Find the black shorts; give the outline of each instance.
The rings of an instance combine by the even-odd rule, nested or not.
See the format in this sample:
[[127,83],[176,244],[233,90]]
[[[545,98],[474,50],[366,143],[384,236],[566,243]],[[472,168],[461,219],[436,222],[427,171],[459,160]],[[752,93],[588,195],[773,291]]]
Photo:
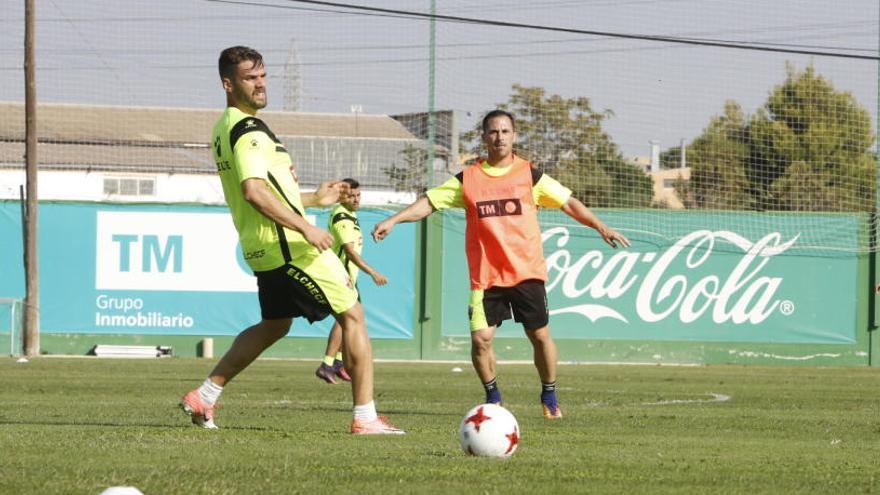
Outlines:
[[470,331],[501,325],[503,321],[509,319],[513,316],[514,320],[522,324],[525,331],[533,330],[549,325],[549,313],[545,285],[542,280],[526,280],[512,287],[494,287],[484,290],[472,290],[469,308]]
[[254,272],[257,278],[259,299],[262,319],[274,319],[304,317],[308,319],[310,323],[325,319],[332,311],[327,296],[318,284],[307,274],[292,264],[287,264],[273,270],[258,272]]

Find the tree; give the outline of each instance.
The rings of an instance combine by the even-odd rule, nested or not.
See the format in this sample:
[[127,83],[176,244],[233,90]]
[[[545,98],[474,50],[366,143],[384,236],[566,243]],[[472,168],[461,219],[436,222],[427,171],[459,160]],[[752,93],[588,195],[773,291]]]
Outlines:
[[[602,128],[602,123],[613,115],[610,111],[599,112],[593,111],[589,98],[581,97],[567,99],[557,95],[547,95],[543,88],[514,85],[509,102],[498,106],[514,114],[518,137],[516,152],[531,161],[572,189],[574,195],[590,207],[648,207],[653,195],[652,181],[637,167],[627,162],[611,138]],[[477,122],[475,128],[461,135],[461,143],[472,143],[467,151],[478,157],[482,151],[479,139],[481,122]]]
[[789,64],[785,82],[774,89],[765,105],[750,121],[748,131],[751,151],[747,166],[748,177],[759,205],[765,208],[798,211],[851,211],[872,209],[874,204],[875,166],[870,148],[874,142],[869,112],[858,104],[850,92],[837,92],[830,82],[818,75],[812,65],[798,73]]
[[691,168],[690,184],[677,183],[676,192],[686,205],[701,208],[801,211],[852,211],[873,209],[875,185],[875,158],[870,148],[874,142],[869,113],[857,103],[850,93],[837,91],[810,66],[800,73],[788,65],[786,80],[772,91],[766,103],[750,118],[746,118],[737,102],[728,101],[721,116],[714,117],[702,133],[687,149],[688,164]]
[[660,153],[660,168],[661,170],[680,168],[681,162],[681,149],[681,146],[672,147]]
[[383,167],[382,170],[388,178],[391,184],[396,192],[423,192],[425,189],[425,175],[427,159],[427,150],[408,143],[400,152],[404,165],[398,166],[396,161],[392,163],[389,167]]
[[749,151],[748,144],[745,140],[745,117],[741,108],[735,101],[728,101],[725,105],[723,114],[713,118],[703,132],[687,149],[688,162],[691,168],[691,178],[686,191],[683,182],[676,182],[676,193],[686,206],[690,203],[698,208],[719,209],[751,209],[753,205],[753,196],[749,194],[744,163],[748,156]]
[[697,207],[696,201],[694,195],[692,183],[688,180],[686,180],[679,175],[673,182],[673,188],[685,209],[692,209]]

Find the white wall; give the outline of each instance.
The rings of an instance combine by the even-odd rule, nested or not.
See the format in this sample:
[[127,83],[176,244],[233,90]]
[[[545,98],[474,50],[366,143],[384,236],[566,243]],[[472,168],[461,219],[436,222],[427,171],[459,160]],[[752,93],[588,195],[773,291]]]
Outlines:
[[[219,177],[207,175],[167,174],[138,174],[76,171],[40,171],[38,177],[38,196],[42,200],[101,201],[124,202],[193,203],[206,204],[225,204]],[[104,178],[151,178],[155,180],[154,196],[108,195],[104,193]],[[391,191],[373,191],[363,190],[362,195],[362,205],[408,204],[416,199],[416,195],[412,193],[398,193]],[[24,170],[0,170],[0,199],[19,199],[19,188],[26,183]]]
[[[189,202],[209,204],[224,204],[219,178],[206,175],[160,174],[138,174],[76,171],[40,171],[38,177],[38,195],[41,200],[110,201],[133,202]],[[150,178],[155,179],[154,196],[104,195],[104,178]],[[25,172],[21,170],[0,170],[0,199],[19,199],[19,186],[25,184]]]

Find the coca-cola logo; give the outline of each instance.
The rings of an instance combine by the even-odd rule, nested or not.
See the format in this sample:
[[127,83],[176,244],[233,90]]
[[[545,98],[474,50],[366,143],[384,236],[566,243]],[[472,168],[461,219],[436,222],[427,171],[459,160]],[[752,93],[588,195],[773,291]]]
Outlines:
[[[576,303],[568,306],[551,308],[550,314],[576,313],[594,322],[607,317],[629,324],[628,319],[619,311],[602,301],[613,301],[635,290],[635,314],[644,322],[657,322],[673,317],[684,323],[689,323],[709,314],[715,323],[760,324],[781,305],[790,303],[779,299],[776,294],[783,281],[781,277],[765,276],[760,273],[774,257],[784,252],[794,245],[800,235],[783,242],[782,235],[777,232],[769,233],[754,243],[731,231],[700,230],[685,235],[663,252],[617,251],[607,257],[602,251],[596,250],[573,254],[566,248],[571,238],[567,227],[554,227],[543,232],[542,238],[544,245],[549,278],[546,288],[548,292],[558,289],[567,300]],[[723,241],[740,257],[735,265],[724,273],[706,273],[707,263],[718,250],[719,241]],[[650,265],[646,273],[642,267],[646,264]]]

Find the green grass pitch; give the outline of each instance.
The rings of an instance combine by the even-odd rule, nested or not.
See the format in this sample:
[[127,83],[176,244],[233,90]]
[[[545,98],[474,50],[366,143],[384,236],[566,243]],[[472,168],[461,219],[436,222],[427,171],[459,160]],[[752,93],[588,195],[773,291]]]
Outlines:
[[328,386],[312,375],[317,362],[260,360],[236,379],[224,392],[216,421],[221,431],[195,429],[176,406],[179,396],[202,381],[214,362],[193,359],[123,360],[39,358],[23,365],[10,358],[0,361],[0,494],[43,493],[97,494],[109,486],[134,485],[146,494],[339,493],[423,494],[542,493],[774,493],[880,493],[880,369],[862,368],[759,367],[560,366],[559,380],[564,420],[549,423],[540,416],[538,376],[530,365],[500,365],[499,380],[507,405],[519,421],[524,436],[516,454],[508,460],[470,458],[460,451],[456,432],[463,413],[481,401],[482,390],[469,364],[376,363],[378,409],[409,433],[401,437],[357,437],[347,434],[351,416],[350,391],[346,385]]

